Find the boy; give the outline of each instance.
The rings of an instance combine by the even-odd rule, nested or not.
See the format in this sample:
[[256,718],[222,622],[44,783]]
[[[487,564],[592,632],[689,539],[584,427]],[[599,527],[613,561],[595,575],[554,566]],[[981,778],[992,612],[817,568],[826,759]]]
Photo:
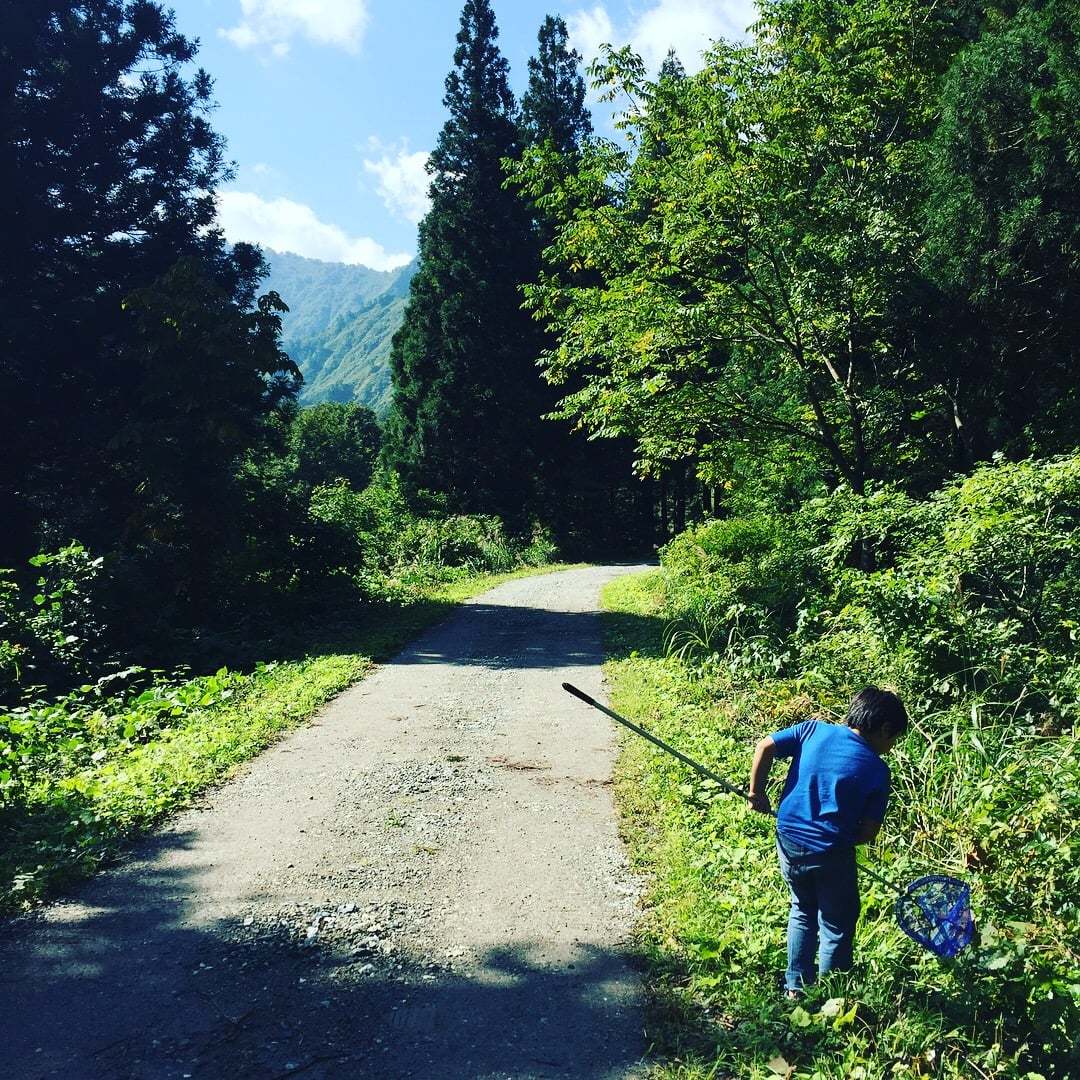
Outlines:
[[860,904],[856,873],[855,846],[871,842],[878,834],[886,810],[891,776],[882,758],[907,731],[908,717],[898,696],[870,685],[857,693],[849,708],[846,727],[811,719],[765,737],[757,744],[750,777],[749,802],[754,811],[771,813],[765,782],[776,757],[792,758],[777,813],[777,847],[782,877],[791,891],[785,988],[788,997],[795,998],[816,979],[815,960],[820,932],[820,974],[851,968],[853,939]]

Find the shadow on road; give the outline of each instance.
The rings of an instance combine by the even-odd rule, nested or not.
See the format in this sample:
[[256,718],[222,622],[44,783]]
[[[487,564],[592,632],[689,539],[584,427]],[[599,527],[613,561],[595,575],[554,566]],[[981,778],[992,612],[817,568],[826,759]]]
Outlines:
[[[242,671],[269,657],[279,660],[292,660],[329,653],[362,652],[381,662],[397,653],[401,643],[461,611],[484,607],[501,612],[544,612],[543,608],[525,608],[470,602],[464,603],[431,597],[407,603],[366,598],[340,584],[334,593],[306,596],[291,618],[264,616],[234,621],[225,633],[204,635],[195,649],[172,659],[173,664],[187,664],[197,673],[209,673],[224,665]],[[613,562],[605,565],[629,568],[649,568],[653,563]]]
[[4,1048],[3,1075],[10,1080],[184,1080],[268,1080],[302,1075],[308,1080],[360,1077],[541,1077],[616,1078],[633,1073],[644,1039],[614,990],[628,957],[615,951],[580,949],[573,965],[554,966],[537,957],[534,944],[491,951],[466,975],[443,970],[433,975],[423,958],[377,958],[356,950],[345,927],[307,946],[302,918],[285,912],[281,923],[244,926],[245,898],[210,922],[191,926],[188,897],[197,893],[199,869],[157,871],[153,863],[173,845],[187,846],[189,836],[153,837],[140,851],[140,863],[86,885],[75,901],[55,907],[49,920],[18,918],[0,927],[0,1039]]
[[[452,633],[447,631],[448,624],[435,628],[389,662],[391,666],[442,664],[453,666],[472,666],[492,669],[545,669],[558,670],[577,667],[592,668],[609,658],[599,646],[602,615],[594,612],[572,613],[537,608],[473,603],[464,608],[452,624]],[[626,635],[660,637],[663,621],[635,615],[619,615]],[[637,624],[632,628],[627,621]]]

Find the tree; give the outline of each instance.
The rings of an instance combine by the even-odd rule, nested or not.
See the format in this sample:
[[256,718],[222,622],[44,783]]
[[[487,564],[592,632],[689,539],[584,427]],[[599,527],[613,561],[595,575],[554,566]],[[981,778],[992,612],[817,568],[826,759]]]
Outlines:
[[295,457],[297,478],[307,487],[330,483],[337,479],[345,479],[353,490],[362,490],[370,482],[380,446],[380,431],[374,412],[367,407],[354,403],[326,402],[301,410],[293,421],[290,431],[290,448]]
[[533,410],[535,331],[522,309],[518,287],[535,273],[529,210],[516,194],[505,189],[502,160],[519,154],[516,106],[508,84],[508,64],[497,49],[497,26],[488,0],[467,0],[463,9],[452,71],[447,79],[444,103],[450,114],[429,161],[432,206],[419,231],[419,267],[412,282],[403,327],[395,337],[391,357],[394,398],[386,426],[386,460],[399,474],[411,498],[424,488],[444,493],[452,511],[499,513],[515,524],[524,524],[533,468],[531,449],[540,417]]
[[929,241],[928,272],[940,289],[929,326],[951,346],[933,358],[943,367],[964,464],[983,459],[1000,447],[1022,456],[1035,450],[1055,452],[1074,446],[1079,407],[1077,368],[1080,358],[1080,196],[1080,25],[1074,4],[1053,1],[1021,4],[1008,15],[995,11],[980,35],[956,57],[946,76],[941,99],[941,116],[928,150],[926,221]]
[[[566,397],[566,409],[600,435],[634,435],[643,468],[658,472],[668,461],[696,460],[704,480],[728,484],[734,458],[805,461],[807,454],[830,485],[845,480],[856,492],[896,469],[914,469],[931,454],[925,414],[942,415],[941,395],[916,367],[893,300],[919,279],[919,153],[935,119],[936,89],[961,39],[948,15],[905,2],[776,0],[763,5],[759,37],[747,47],[716,45],[705,71],[691,79],[647,80],[642,62],[627,50],[612,54],[598,72],[612,95],[634,102],[624,124],[633,152],[599,141],[587,149],[577,175],[560,182],[558,171],[538,162],[532,176],[534,190],[554,182],[563,223],[552,252],[553,269],[529,295],[560,339],[545,361],[556,382],[583,375],[585,384]],[[595,285],[580,282],[583,271],[597,276]],[[794,453],[772,453],[774,445],[794,448]]]
[[[554,531],[562,550],[586,556],[596,552],[640,547],[651,537],[642,515],[642,492],[633,487],[632,452],[628,444],[586,440],[584,432],[572,431],[566,420],[552,417],[568,387],[551,385],[537,370],[534,380],[534,412],[549,418],[536,430],[535,469],[536,508]],[[508,163],[509,183],[520,192],[523,163],[535,158],[552,164],[564,179],[579,168],[581,151],[593,132],[579,53],[569,47],[567,27],[561,17],[548,16],[539,29],[537,54],[529,59],[529,85],[522,102],[522,161]],[[549,183],[543,191],[535,188],[525,193],[534,216],[533,239],[537,272],[525,285],[534,285],[544,251],[556,238],[558,213],[549,204],[558,187]],[[542,350],[555,346],[550,335],[535,333],[537,363]]]
[[591,117],[585,104],[586,88],[580,72],[581,55],[569,48],[567,26],[561,17],[547,15],[538,33],[538,51],[528,62],[529,86],[522,100],[521,125],[525,145],[540,145],[548,143],[560,154],[574,155],[593,131]]
[[[227,554],[259,534],[240,527],[245,509],[239,504],[236,471],[243,454],[267,440],[266,413],[294,396],[295,385],[279,343],[281,303],[274,296],[262,297],[253,310],[239,307],[228,290],[205,274],[201,260],[186,257],[146,288],[137,289],[122,302],[129,321],[119,354],[127,379],[124,400],[117,404],[114,429],[108,445],[113,482],[105,489],[112,509],[127,513],[113,546],[139,550],[143,559],[156,564],[145,571],[187,601],[219,603],[229,593],[228,568],[219,573]],[[138,492],[138,499],[124,499],[125,492]]]
[[[167,536],[194,536],[210,505],[231,505],[227,477],[246,448],[263,437],[266,422],[294,395],[299,374],[278,346],[280,301],[254,302],[264,263],[257,250],[241,245],[231,251],[214,225],[216,188],[230,176],[220,138],[208,123],[213,84],[205,71],[187,72],[197,47],[176,31],[172,14],[150,0],[45,0],[34,4],[5,4],[0,51],[0,230],[0,354],[3,364],[0,425],[6,444],[0,451],[0,558],[18,565],[39,546],[77,537],[95,551],[149,552]],[[165,592],[192,571],[172,542],[156,568]]]
[[668,51],[659,69],[657,82],[662,85],[666,81],[681,81],[687,77],[686,69],[673,48]]

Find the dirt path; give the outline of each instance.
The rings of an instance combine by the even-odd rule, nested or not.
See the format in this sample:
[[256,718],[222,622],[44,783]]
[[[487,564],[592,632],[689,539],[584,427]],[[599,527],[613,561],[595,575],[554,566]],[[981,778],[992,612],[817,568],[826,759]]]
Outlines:
[[561,691],[564,678],[600,693],[599,587],[622,569],[593,568],[510,582],[479,598],[324,710],[315,723],[291,736],[69,900],[0,929],[0,1073],[13,1080],[274,1080],[287,1077],[612,1078],[640,1075],[644,1044],[640,988],[625,946],[636,895],[617,836],[609,783],[615,741],[608,722]]

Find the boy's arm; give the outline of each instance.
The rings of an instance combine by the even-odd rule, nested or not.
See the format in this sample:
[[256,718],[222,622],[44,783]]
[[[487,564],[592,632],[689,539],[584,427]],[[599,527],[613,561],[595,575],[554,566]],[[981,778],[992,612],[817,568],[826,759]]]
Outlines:
[[856,834],[855,844],[860,845],[873,842],[880,831],[888,804],[889,789],[887,782],[884,787],[871,793],[865,804]]
[[776,753],[776,746],[771,736],[766,736],[757,743],[750,773],[748,800],[749,805],[756,811],[767,814],[771,812],[771,807],[766,790],[767,781]]

